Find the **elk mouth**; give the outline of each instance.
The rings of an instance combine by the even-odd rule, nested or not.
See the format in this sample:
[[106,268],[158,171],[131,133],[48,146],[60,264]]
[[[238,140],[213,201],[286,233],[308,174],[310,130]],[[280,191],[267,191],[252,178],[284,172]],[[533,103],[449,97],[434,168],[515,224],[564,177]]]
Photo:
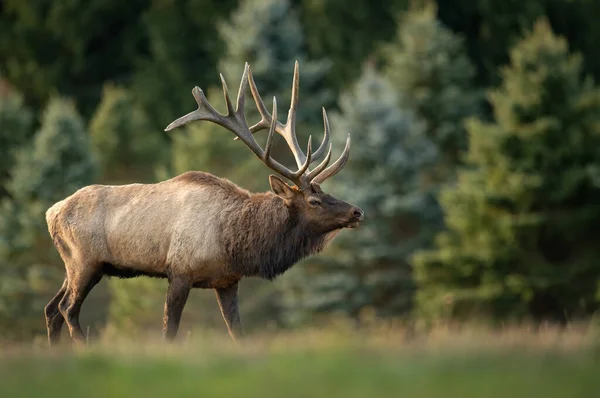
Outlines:
[[345,226],[347,228],[351,228],[349,229],[358,228],[360,225],[360,221],[356,220],[348,222]]
[[358,228],[360,225],[361,220],[362,222],[362,217],[360,218],[353,218],[343,224],[344,229],[345,228],[349,228],[353,229],[354,228]]
[[346,222],[344,226],[347,228],[357,228],[360,224],[360,223],[364,218],[364,212],[360,209],[356,207],[354,207],[352,217]]
[[353,215],[349,220],[344,223],[344,227],[347,228],[358,228],[360,224],[361,220],[362,222],[364,218],[364,213],[361,209],[356,208]]

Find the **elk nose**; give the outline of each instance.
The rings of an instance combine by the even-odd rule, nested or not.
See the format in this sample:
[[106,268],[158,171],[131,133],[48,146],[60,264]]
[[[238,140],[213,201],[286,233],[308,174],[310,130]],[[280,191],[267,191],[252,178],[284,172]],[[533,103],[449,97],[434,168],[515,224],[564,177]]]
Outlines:
[[358,219],[358,220],[362,220],[364,216],[364,212],[359,208],[355,207],[353,210],[353,213],[354,217]]

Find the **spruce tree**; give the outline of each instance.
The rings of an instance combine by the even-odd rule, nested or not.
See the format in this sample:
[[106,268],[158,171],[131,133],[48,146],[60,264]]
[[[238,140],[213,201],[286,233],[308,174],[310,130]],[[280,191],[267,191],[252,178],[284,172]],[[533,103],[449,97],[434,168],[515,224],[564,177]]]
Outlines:
[[425,133],[425,124],[409,109],[401,108],[399,94],[384,77],[369,64],[351,91],[343,94],[340,99],[340,113],[331,115],[331,123],[335,148],[343,147],[343,140],[349,132],[352,138],[352,152],[345,169],[331,180],[328,190],[338,197],[361,206],[366,215],[366,221],[359,229],[341,232],[327,252],[296,267],[283,277],[282,290],[289,323],[299,322],[315,314],[332,311],[356,317],[367,307],[372,307],[379,316],[399,315],[410,308],[413,286],[407,257],[416,249],[422,247],[432,233],[421,225],[431,216],[432,198],[427,189],[427,182],[423,177],[437,159],[437,149]]
[[250,63],[254,79],[264,100],[269,102],[276,95],[281,117],[285,115],[290,103],[292,80],[295,60],[300,63],[300,104],[298,112],[298,124],[308,124],[322,125],[320,107],[330,105],[334,98],[331,92],[323,82],[331,65],[327,60],[308,60],[306,55],[304,32],[298,15],[289,0],[242,0],[227,22],[220,25],[220,34],[226,49],[219,63],[220,69],[232,87],[236,87],[242,74],[245,62]]
[[126,89],[110,85],[104,87],[102,99],[91,120],[89,127],[92,146],[96,157],[100,160],[103,170],[102,181],[113,183],[126,183],[146,181],[154,179],[154,170],[156,166],[161,164],[167,159],[166,141],[158,129],[152,128],[145,113],[135,101],[132,94]]
[[9,88],[2,90],[0,78],[0,199],[8,194],[5,186],[10,176],[10,172],[14,164],[16,155],[19,149],[23,147],[30,139],[32,134],[32,115],[28,108],[26,108],[21,94]]
[[147,8],[139,19],[140,29],[144,34],[145,44],[144,52],[135,58],[131,89],[136,101],[141,105],[154,129],[160,131],[183,109],[189,106],[191,88],[216,77],[217,63],[222,55],[224,44],[218,33],[218,26],[236,6],[237,0],[155,0],[148,3]]
[[424,7],[416,6],[403,14],[398,22],[398,29],[395,39],[382,48],[386,66],[385,72],[395,88],[404,94],[402,106],[413,109],[417,115],[427,122],[426,133],[439,147],[441,157],[438,162],[436,179],[439,183],[453,177],[455,167],[460,160],[460,155],[466,148],[466,135],[463,122],[465,118],[479,114],[483,100],[482,92],[474,86],[475,69],[466,52],[463,39],[449,30],[436,18],[437,8],[430,4]]
[[39,201],[43,206],[48,206],[92,182],[97,174],[97,160],[91,153],[90,139],[85,127],[84,122],[77,112],[73,102],[60,98],[53,98],[49,102],[42,116],[42,122],[40,130],[36,133],[30,150],[23,150],[18,154],[11,181],[8,185],[8,189],[14,198],[19,199]]
[[438,1],[439,9],[438,17],[455,32],[464,36],[469,53],[477,66],[478,84],[485,86],[496,86],[501,82],[497,69],[508,62],[510,49],[521,39],[523,32],[528,31],[539,18],[546,17],[556,33],[563,36],[567,39],[572,50],[585,54],[583,61],[585,71],[591,73],[597,80],[600,76],[600,53],[596,51],[600,33],[600,26],[596,22],[596,17],[600,11],[600,2],[593,0],[572,1],[558,0],[530,0],[526,1],[516,0],[491,1],[486,0],[457,0],[453,1]]
[[326,86],[332,88],[338,93],[350,87],[361,73],[362,61],[372,54],[374,48],[391,39],[394,35],[396,28],[396,16],[401,10],[405,10],[410,0],[390,0],[382,2],[374,2],[370,0],[353,0],[351,4],[344,0],[329,0],[325,1],[305,0],[292,0],[298,7],[302,23],[305,28],[306,44],[309,56],[317,58],[328,58],[335,66],[328,71]]
[[[0,321],[3,333],[10,336],[14,333],[25,335],[42,329],[43,325],[39,317],[39,312],[50,295],[56,290],[63,268],[49,237],[44,215],[47,208],[82,187],[90,184],[96,175],[97,164],[91,153],[89,138],[83,122],[72,102],[59,98],[53,98],[49,103],[42,117],[41,127],[35,134],[32,141],[18,150],[6,187],[8,195],[0,200],[0,261],[3,277],[0,287]],[[50,264],[61,264],[57,269]]]
[[443,191],[442,202],[448,231],[438,235],[436,249],[416,255],[416,274],[419,286],[419,306],[421,313],[437,318],[487,316],[503,319],[530,317],[536,319],[563,320],[592,313],[598,309],[600,268],[597,263],[598,247],[595,240],[600,219],[598,171],[600,166],[600,92],[589,77],[582,77],[582,57],[569,54],[567,40],[554,34],[546,20],[540,20],[510,53],[510,65],[503,69],[501,86],[491,92],[489,98],[494,110],[495,121],[491,123],[475,119],[468,123],[469,145],[466,168],[460,172],[457,185]]
[[[349,165],[335,180],[343,197],[357,196],[355,202],[366,210],[367,220],[360,231],[344,234],[335,241],[331,249],[337,269],[330,265],[310,271],[310,279],[298,284],[290,301],[309,314],[337,308],[354,317],[360,309],[371,306],[382,316],[406,314],[411,308],[414,291],[411,258],[416,251],[429,247],[437,231],[443,227],[442,213],[436,198],[442,186],[453,183],[461,152],[465,149],[466,135],[463,125],[464,118],[479,114],[482,97],[473,84],[474,70],[466,54],[462,40],[436,20],[436,8],[429,7],[414,7],[399,18],[397,37],[383,48],[384,76],[378,76],[371,68],[367,70],[352,95],[341,98],[342,117],[336,119],[343,129],[353,131],[353,140],[362,140],[354,148]],[[404,127],[390,127],[388,119],[380,117],[386,113],[398,112],[397,120],[388,115],[389,120],[402,121]],[[363,155],[363,147],[369,149],[372,144],[378,149]],[[319,293],[312,292],[320,283],[324,286]],[[380,91],[387,94],[379,97],[372,93]],[[303,304],[301,300],[308,300],[314,304]],[[364,131],[380,131],[379,135]],[[360,161],[366,155],[369,161]],[[393,139],[395,133],[402,138]],[[388,141],[379,138],[387,135]],[[375,92],[369,87],[379,87]]]

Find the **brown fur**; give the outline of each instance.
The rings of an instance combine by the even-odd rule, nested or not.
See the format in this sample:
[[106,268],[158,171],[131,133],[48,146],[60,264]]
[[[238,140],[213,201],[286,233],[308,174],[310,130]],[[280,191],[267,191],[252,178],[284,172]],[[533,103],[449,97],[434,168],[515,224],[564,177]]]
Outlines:
[[[171,179],[155,184],[134,184],[119,186],[92,185],[82,189],[48,209],[46,216],[49,232],[58,251],[65,262],[66,272],[65,284],[46,308],[49,339],[56,342],[62,323],[58,318],[60,314],[66,319],[72,338],[80,342],[83,337],[78,321],[81,304],[91,289],[104,275],[126,277],[145,275],[169,279],[170,285],[167,303],[174,302],[165,311],[165,337],[174,338],[189,289],[193,287],[211,288],[224,293],[246,275],[272,279],[281,274],[302,258],[322,250],[338,231],[349,223],[362,219],[362,211],[357,219],[357,208],[323,193],[317,185],[301,191],[288,186],[278,179],[271,179],[277,195],[272,192],[253,194],[224,179],[202,172],[188,172]],[[237,287],[233,298],[221,293],[219,302],[230,331],[241,330],[237,308]],[[309,201],[316,197],[322,205],[310,207]],[[236,308],[226,308],[227,302]]]

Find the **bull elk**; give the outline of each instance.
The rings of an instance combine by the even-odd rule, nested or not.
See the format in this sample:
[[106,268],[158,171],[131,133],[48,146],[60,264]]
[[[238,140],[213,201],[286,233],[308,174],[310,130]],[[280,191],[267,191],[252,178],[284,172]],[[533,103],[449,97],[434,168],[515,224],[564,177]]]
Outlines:
[[[48,338],[51,345],[59,340],[62,327],[66,320],[71,338],[79,344],[85,341],[79,321],[80,309],[87,295],[104,275],[129,278],[143,275],[168,279],[164,316],[163,337],[168,340],[175,339],[183,309],[191,288],[207,288],[214,289],[228,331],[234,341],[243,334],[238,305],[238,283],[244,277],[261,277],[271,280],[284,272],[300,260],[323,249],[342,228],[355,228],[363,218],[363,211],[357,207],[328,195],[321,190],[320,184],[340,171],[349,157],[350,135],[340,159],[328,167],[331,156],[330,129],[327,114],[323,108],[324,139],[314,154],[309,137],[306,155],[300,147],[295,134],[295,122],[298,103],[299,77],[297,61],[294,72],[291,104],[286,124],[277,121],[277,105],[274,97],[272,116],[263,103],[247,63],[241,81],[235,110],[230,98],[225,79],[220,75],[228,114],[222,115],[211,106],[200,88],[191,90],[199,108],[173,122],[164,130],[170,130],[196,120],[211,121],[231,131],[268,167],[295,185],[289,185],[276,175],[268,176],[272,192],[251,193],[222,178],[199,171],[189,171],[171,179],[154,184],[133,184],[117,186],[93,185],[85,187],[49,208],[45,214],[49,232],[66,268],[66,275],[62,287],[45,308]],[[293,171],[270,157],[275,132],[285,139],[294,156],[298,169]],[[261,117],[259,122],[249,127],[244,115],[244,102],[248,84]],[[261,130],[269,130],[264,149],[258,144],[253,134]],[[325,154],[324,160],[310,170],[311,163]]]

